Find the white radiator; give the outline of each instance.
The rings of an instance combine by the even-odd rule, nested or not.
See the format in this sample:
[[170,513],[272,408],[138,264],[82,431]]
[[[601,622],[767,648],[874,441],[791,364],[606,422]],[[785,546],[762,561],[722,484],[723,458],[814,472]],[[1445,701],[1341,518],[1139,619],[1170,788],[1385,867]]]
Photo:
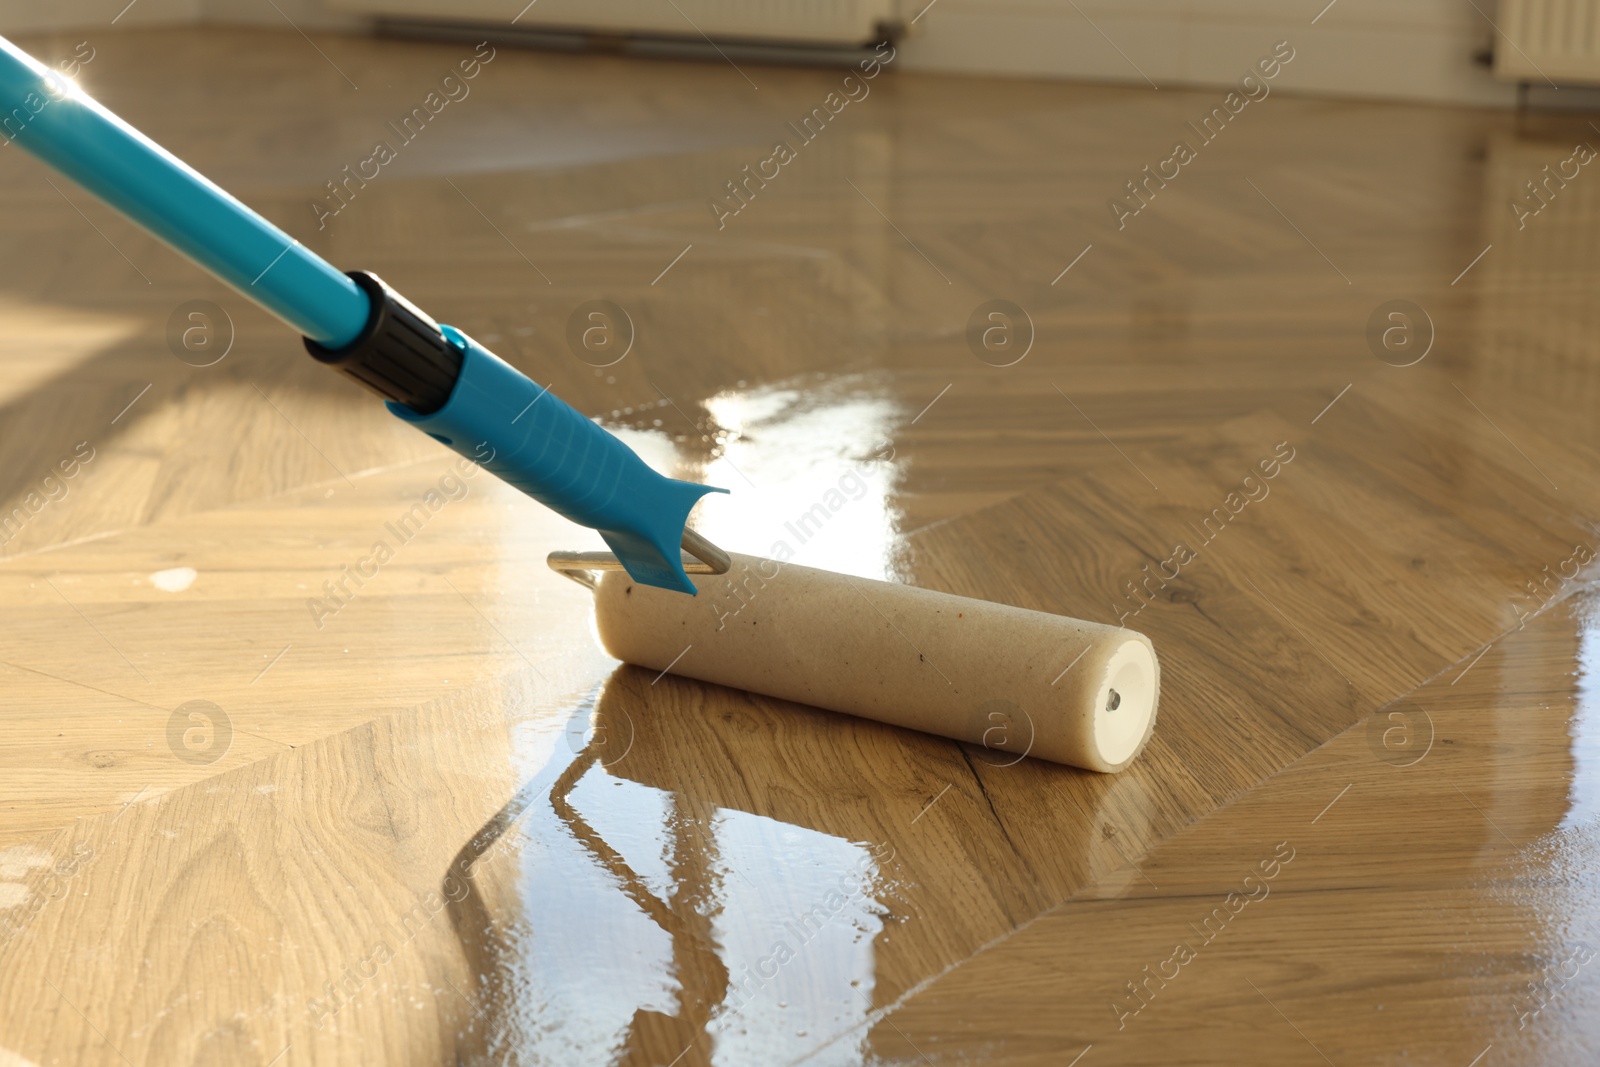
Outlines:
[[1494,41],[1494,72],[1502,81],[1543,82],[1546,78],[1557,83],[1600,83],[1600,0],[1499,0],[1497,22],[1500,32]]
[[[678,37],[700,40],[702,34],[714,39],[836,46],[857,46],[880,38],[879,27],[893,19],[897,0],[672,0],[535,0],[515,19],[514,28],[529,30],[585,31],[609,34]],[[336,10],[391,18],[492,23],[506,28],[520,6],[517,0],[325,0],[327,6]]]

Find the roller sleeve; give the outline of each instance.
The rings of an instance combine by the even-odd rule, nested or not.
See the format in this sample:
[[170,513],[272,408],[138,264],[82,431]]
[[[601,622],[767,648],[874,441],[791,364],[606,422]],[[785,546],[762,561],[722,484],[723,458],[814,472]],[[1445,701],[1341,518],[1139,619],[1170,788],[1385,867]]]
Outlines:
[[1129,629],[735,554],[730,574],[697,578],[700,594],[691,599],[641,585],[619,571],[600,579],[595,599],[598,634],[610,654],[629,663],[857,716],[1101,772],[1119,771],[1137,756],[1153,729],[1159,690],[1159,665],[1149,639]]

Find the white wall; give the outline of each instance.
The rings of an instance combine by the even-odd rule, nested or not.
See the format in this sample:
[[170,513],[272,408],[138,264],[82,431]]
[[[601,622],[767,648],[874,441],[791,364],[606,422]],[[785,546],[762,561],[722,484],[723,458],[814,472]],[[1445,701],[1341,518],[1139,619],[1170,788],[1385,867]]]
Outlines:
[[0,0],[0,34],[63,30],[89,30],[141,26],[194,24],[202,22],[286,27],[286,17],[304,29],[359,28],[363,21],[351,16],[329,12],[320,0],[191,0],[134,0],[130,6],[129,0]]
[[201,20],[206,23],[279,27],[287,26],[286,17],[295,25],[307,30],[314,29],[352,30],[362,28],[367,22],[360,17],[331,11],[321,0],[274,0],[276,7],[262,0],[197,0],[201,10]]
[[167,25],[194,22],[199,18],[203,0],[137,0],[130,6],[127,0],[0,0],[0,33],[15,33],[102,27],[109,28],[115,19],[116,26]]
[[[906,44],[903,60],[908,69],[1058,77],[1167,85],[1223,85],[1233,82],[1277,41],[1289,40],[1298,54],[1279,82],[1284,87],[1307,92],[1497,105],[1514,103],[1514,87],[1495,81],[1487,69],[1474,64],[1472,55],[1486,47],[1494,30],[1468,0],[1338,0],[1317,19],[1326,0],[1077,0],[1076,8],[1065,0],[938,0],[915,24],[919,34]],[[905,0],[914,15],[927,0]],[[1492,0],[1475,0],[1491,16],[1495,10]]]

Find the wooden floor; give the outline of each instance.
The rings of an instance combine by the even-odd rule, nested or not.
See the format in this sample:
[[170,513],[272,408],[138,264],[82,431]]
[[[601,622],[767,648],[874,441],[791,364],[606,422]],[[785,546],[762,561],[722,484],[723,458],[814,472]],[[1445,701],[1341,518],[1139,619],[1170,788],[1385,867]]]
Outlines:
[[[305,357],[289,332],[16,152],[0,153],[0,305],[11,339],[0,358],[0,515],[23,508],[0,548],[0,1064],[896,1064],[1592,1064],[1600,1055],[1600,744],[1593,561],[1600,532],[1599,178],[1573,179],[1520,228],[1508,201],[1593,133],[1586,120],[1273,96],[1250,107],[1119,231],[1107,207],[1219,94],[883,75],[720,229],[707,203],[838,85],[840,73],[498,51],[474,83],[319,231],[309,204],[472,48],[217,30],[96,34],[85,87],[341,266],[371,269],[618,431],[663,469],[733,489],[699,523],[722,546],[764,554],[784,538],[802,562],[1138,628],[1155,640],[1166,681],[1155,739],[1132,769],[1102,777],[617,665],[594,642],[584,590],[545,569],[544,554],[594,540],[486,475],[460,479],[451,457]],[[169,319],[191,300],[216,303],[233,323],[227,357],[199,368],[169,350]],[[569,317],[591,299],[626,310],[634,345],[614,366],[568,347]],[[967,340],[989,300],[1021,306],[1034,342],[1019,363]],[[381,538],[395,557],[332,612],[307,606]],[[802,545],[785,525],[837,487],[849,502]],[[1410,300],[1415,348],[1385,349],[1386,304]],[[433,490],[446,501],[402,544],[388,526]],[[46,59],[72,54],[66,37],[20,42]],[[1151,578],[1181,543],[1191,550],[1176,579]]]

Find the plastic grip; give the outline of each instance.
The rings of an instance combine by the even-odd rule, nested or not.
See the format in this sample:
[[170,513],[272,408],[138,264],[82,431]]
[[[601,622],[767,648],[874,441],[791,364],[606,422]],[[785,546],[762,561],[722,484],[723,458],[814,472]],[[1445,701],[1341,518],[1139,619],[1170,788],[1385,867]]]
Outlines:
[[654,471],[625,444],[457,329],[442,325],[441,330],[463,353],[461,372],[450,398],[439,410],[425,416],[392,401],[387,406],[395,414],[568,519],[598,531],[632,578],[642,583],[693,595],[697,591],[683,568],[679,543],[690,511],[704,494],[726,490],[670,479]]

